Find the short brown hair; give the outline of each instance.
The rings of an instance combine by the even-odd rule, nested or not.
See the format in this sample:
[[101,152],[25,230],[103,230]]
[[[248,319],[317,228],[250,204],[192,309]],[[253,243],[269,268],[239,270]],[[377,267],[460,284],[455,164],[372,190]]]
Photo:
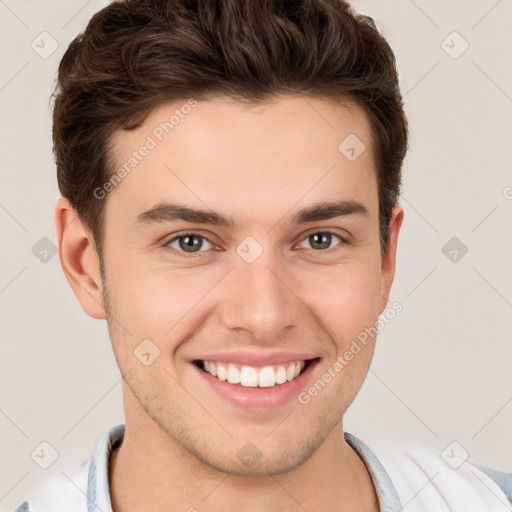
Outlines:
[[385,253],[392,210],[401,192],[401,166],[407,150],[408,129],[402,102],[394,53],[370,17],[354,13],[346,1],[338,0],[118,0],[96,13],[89,22],[85,30],[72,41],[60,62],[53,114],[53,140],[59,190],[69,201],[93,236],[101,260],[105,201],[97,198],[93,191],[110,179],[115,165],[110,150],[114,132],[138,128],[154,108],[162,103],[190,97],[201,98],[214,95],[229,96],[240,101],[259,102],[279,94],[304,94],[342,100],[354,100],[363,107],[371,122],[379,197],[379,223],[381,251]]

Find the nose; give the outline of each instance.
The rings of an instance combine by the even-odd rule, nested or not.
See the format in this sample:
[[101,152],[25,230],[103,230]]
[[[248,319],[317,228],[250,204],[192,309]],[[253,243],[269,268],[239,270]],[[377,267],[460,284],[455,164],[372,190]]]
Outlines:
[[255,342],[265,345],[271,344],[276,340],[285,336],[290,329],[298,325],[299,319],[304,316],[304,306],[298,294],[294,289],[290,273],[286,271],[286,261],[280,261],[268,251],[264,251],[255,262],[249,263],[240,258],[235,258],[235,267],[229,274],[228,279],[223,281],[223,290],[220,307],[222,323],[225,327],[240,332],[244,331]]

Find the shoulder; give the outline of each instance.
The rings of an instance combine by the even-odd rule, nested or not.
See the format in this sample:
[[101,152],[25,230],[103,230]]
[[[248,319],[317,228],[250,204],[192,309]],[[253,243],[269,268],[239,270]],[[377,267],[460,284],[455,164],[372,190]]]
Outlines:
[[[61,472],[45,482],[12,512],[87,512],[89,500],[97,509],[110,510],[110,497],[108,487],[108,467],[110,455],[113,447],[122,442],[124,435],[125,428],[124,424],[119,424],[106,431],[100,440],[93,457],[70,472]],[[101,502],[102,507],[98,506]]]
[[62,472],[49,479],[33,491],[13,512],[68,512],[72,510],[76,512],[87,512],[87,497],[88,471],[91,461],[87,461],[69,473]]
[[383,447],[376,444],[372,448],[394,484],[403,506],[406,512],[421,512],[433,510],[450,510],[454,512],[489,512],[511,510],[512,498],[512,473],[499,471],[479,465],[470,459],[466,451],[457,443],[450,444],[445,450],[441,451],[435,448],[414,443],[410,443],[399,445],[395,443],[390,446]]
[[495,482],[505,494],[509,502],[512,504],[512,472],[505,472],[481,465],[475,464],[475,466],[479,469]]

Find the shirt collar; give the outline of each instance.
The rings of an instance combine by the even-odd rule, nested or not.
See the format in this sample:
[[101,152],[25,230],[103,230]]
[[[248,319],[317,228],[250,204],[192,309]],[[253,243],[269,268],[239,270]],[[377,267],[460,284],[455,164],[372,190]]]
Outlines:
[[110,495],[109,482],[109,466],[110,456],[113,450],[117,446],[121,443],[124,437],[125,428],[125,424],[120,424],[111,428],[101,439],[90,465],[88,475],[87,504],[87,508],[88,512],[113,512]]
[[[122,442],[125,431],[125,424],[120,424],[111,428],[101,439],[90,465],[88,474],[87,507],[88,512],[112,512],[109,484],[109,462],[112,451]],[[368,446],[356,437],[345,432],[345,439],[361,458],[370,473],[378,498],[381,512],[398,512],[403,510],[396,490],[389,476],[380,462]]]
[[403,510],[398,494],[395,487],[388,474],[377,457],[365,443],[356,437],[346,432],[344,434],[345,439],[358,454],[364,463],[371,477],[379,500],[380,512],[402,512]]

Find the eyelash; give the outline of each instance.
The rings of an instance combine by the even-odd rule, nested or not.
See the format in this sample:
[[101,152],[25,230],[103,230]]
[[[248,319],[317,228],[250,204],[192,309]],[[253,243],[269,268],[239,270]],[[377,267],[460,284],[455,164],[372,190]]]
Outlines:
[[[189,236],[194,236],[200,239],[202,239],[215,246],[206,236],[193,232],[188,232],[175,236],[164,243],[162,247],[170,249],[179,257],[187,259],[198,257],[203,251],[199,251],[195,253],[191,253],[188,255],[183,251],[169,247],[169,244],[182,238]],[[300,240],[299,244],[311,236],[317,234],[329,234],[339,238],[341,242],[337,245],[348,245],[349,243],[345,237],[336,232],[328,230],[323,231],[314,231],[307,234]],[[337,246],[331,248],[322,250],[312,249],[308,250],[317,253],[325,253],[329,254],[335,250]]]

